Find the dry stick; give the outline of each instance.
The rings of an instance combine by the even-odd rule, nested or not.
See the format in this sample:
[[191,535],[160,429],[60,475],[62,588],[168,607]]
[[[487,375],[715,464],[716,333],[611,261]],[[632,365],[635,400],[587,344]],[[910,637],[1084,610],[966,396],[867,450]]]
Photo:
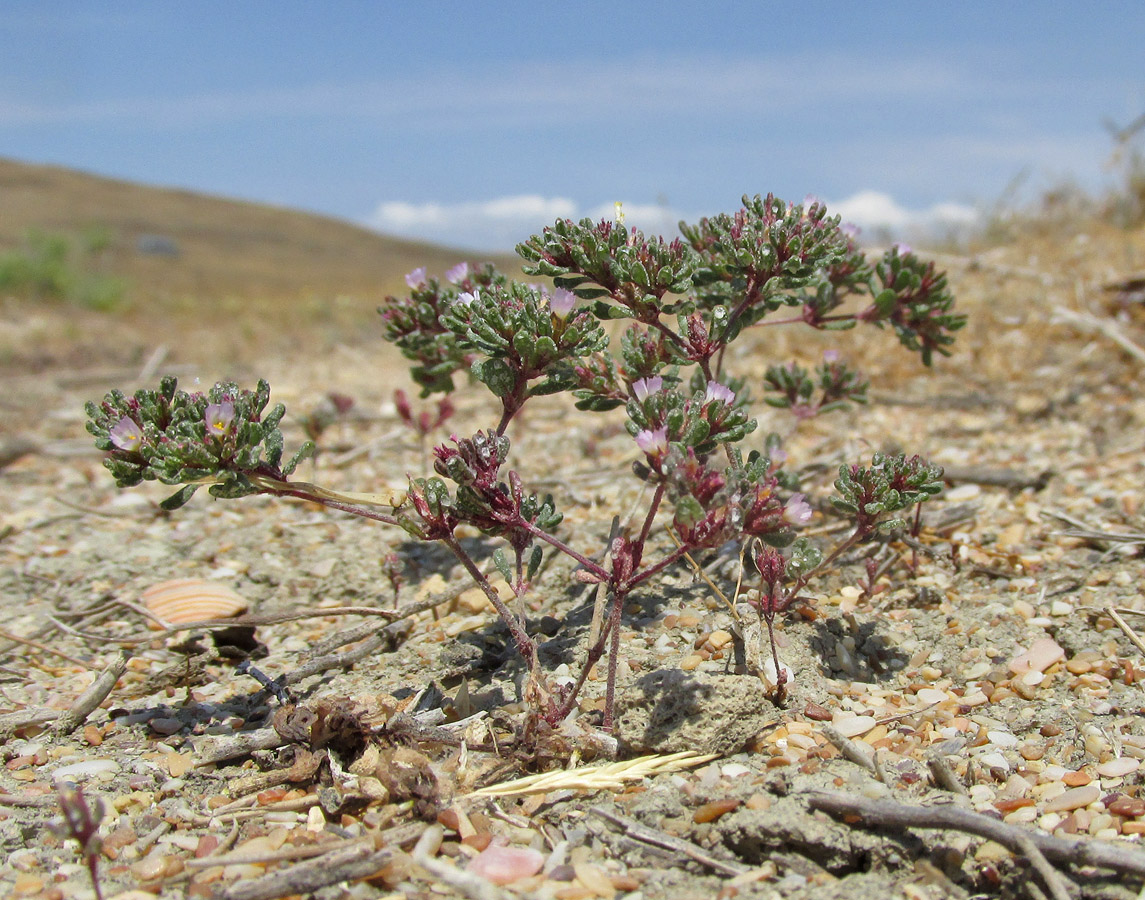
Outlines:
[[843,735],[834,727],[828,724],[820,725],[820,730],[824,735],[840,752],[845,758],[873,774],[878,774],[873,757],[873,750],[869,752],[864,750],[854,741]]
[[348,843],[359,844],[373,843],[370,837],[349,842],[336,840],[332,842],[304,845],[291,845],[278,850],[259,853],[238,852],[185,860],[184,864],[186,868],[210,868],[215,866],[238,865],[256,865],[312,858],[326,854],[335,849],[347,849]]
[[1109,615],[1128,638],[1141,653],[1145,655],[1145,643],[1138,635],[1118,613],[1114,607],[1111,605],[1105,608],[1105,612]]
[[222,740],[200,751],[200,757],[195,763],[196,767],[203,766],[224,761],[235,757],[248,755],[254,751],[272,749],[287,743],[273,727],[266,727]]
[[369,843],[355,843],[280,871],[276,871],[256,879],[240,882],[223,891],[221,895],[222,900],[273,900],[290,895],[310,893],[339,882],[366,878],[378,872],[393,858],[394,850],[387,848],[377,850]]
[[30,726],[42,725],[60,718],[63,713],[59,710],[49,709],[37,709],[31,710],[25,709],[14,712],[0,715],[0,744],[4,743],[17,731]]
[[1060,306],[1054,308],[1051,323],[1066,323],[1077,327],[1082,330],[1099,333],[1117,345],[1140,362],[1145,362],[1145,350],[1127,338],[1121,331],[1116,323],[1098,318],[1089,314],[1081,313]]
[[749,871],[749,867],[740,864],[719,859],[707,854],[691,842],[645,826],[636,821],[598,807],[593,807],[590,812],[602,817],[623,829],[626,837],[665,849],[681,853],[702,864],[722,874],[734,876]]
[[58,738],[69,734],[84,723],[90,714],[102,704],[125,671],[129,655],[126,651],[121,651],[113,663],[103,670],[67,711],[60,716],[53,727],[53,732]]
[[1017,834],[1014,839],[1018,850],[1029,858],[1030,862],[1050,891],[1055,900],[1072,900],[1066,881],[1062,875],[1050,865],[1043,854],[1026,834]]
[[864,824],[897,828],[949,829],[976,835],[996,842],[1015,852],[1021,853],[1019,837],[1027,837],[1047,860],[1079,866],[1095,866],[1145,877],[1145,852],[1108,841],[1088,839],[1065,839],[1014,826],[982,814],[951,805],[913,806],[885,800],[873,800],[848,794],[829,792],[810,792],[808,801],[811,808],[837,816],[857,816]]
[[91,662],[85,662],[60,651],[47,646],[37,641],[21,637],[0,628],[0,638],[24,645],[61,658],[89,671],[92,667]]
[[54,793],[49,795],[20,795],[0,794],[0,806],[5,806],[17,808],[59,808],[58,796]]
[[949,763],[944,756],[934,754],[927,758],[927,764],[936,786],[947,791],[964,796],[969,796],[968,791],[955,774]]

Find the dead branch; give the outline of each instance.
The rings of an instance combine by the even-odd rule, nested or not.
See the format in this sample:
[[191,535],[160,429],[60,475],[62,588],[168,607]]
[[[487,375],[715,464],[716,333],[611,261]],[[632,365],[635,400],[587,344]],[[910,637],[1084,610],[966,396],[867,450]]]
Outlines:
[[58,737],[66,736],[84,723],[90,714],[102,704],[125,671],[129,655],[126,651],[121,651],[113,663],[103,670],[75,702],[72,707],[60,716],[53,727],[54,734]]
[[594,807],[589,811],[620,827],[628,838],[657,847],[679,853],[721,874],[735,876],[749,871],[749,867],[733,862],[722,860],[710,855],[691,842],[644,825],[636,821],[599,807]]
[[1094,866],[1145,877],[1145,852],[1113,842],[1089,839],[1065,839],[1018,827],[961,807],[951,805],[913,806],[886,800],[875,800],[848,794],[829,792],[810,792],[808,801],[811,808],[839,817],[856,818],[865,825],[896,828],[950,829],[976,835],[996,842],[1021,855],[1025,840],[1030,841],[1047,860],[1077,866]]
[[272,900],[291,895],[307,894],[343,881],[351,881],[369,877],[383,868],[394,856],[391,848],[375,849],[370,843],[352,842],[348,845],[315,858],[255,879],[240,882],[229,887],[221,893],[222,900]]

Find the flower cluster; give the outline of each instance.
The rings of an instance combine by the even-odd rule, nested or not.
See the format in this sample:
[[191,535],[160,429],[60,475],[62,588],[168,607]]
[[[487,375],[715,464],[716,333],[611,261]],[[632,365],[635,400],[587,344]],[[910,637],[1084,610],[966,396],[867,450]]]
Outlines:
[[210,483],[210,493],[218,497],[237,497],[259,492],[253,478],[283,479],[291,473],[301,460],[313,452],[313,444],[307,442],[284,466],[282,462],[283,438],[278,426],[286,410],[281,404],[266,412],[271,388],[262,380],[255,391],[244,390],[231,383],[216,384],[205,394],[179,391],[175,377],[163,378],[158,391],[142,390],[130,397],[113,390],[100,404],[87,403],[87,429],[96,439],[96,446],[108,453],[105,464],[121,487],[136,485],[147,479],[184,487],[162,504],[170,510],[186,503],[199,487]]

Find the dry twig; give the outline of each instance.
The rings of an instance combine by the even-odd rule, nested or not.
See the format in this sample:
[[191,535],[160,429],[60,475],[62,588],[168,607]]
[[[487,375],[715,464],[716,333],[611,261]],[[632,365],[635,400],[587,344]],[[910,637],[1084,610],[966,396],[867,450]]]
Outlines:
[[126,651],[121,651],[113,663],[103,670],[75,702],[72,707],[60,716],[53,727],[54,733],[60,737],[67,735],[84,723],[89,715],[102,704],[125,671],[129,655]]
[[631,839],[682,854],[721,874],[735,876],[748,872],[750,867],[716,858],[705,852],[691,842],[644,825],[636,821],[599,807],[593,807],[590,811],[623,829],[625,836]]
[[912,806],[886,800],[875,800],[848,794],[828,792],[810,792],[808,802],[812,809],[826,812],[834,816],[857,817],[863,824],[896,828],[950,829],[976,835],[996,842],[1019,854],[1024,853],[1024,840],[1029,840],[1046,859],[1075,866],[1095,866],[1145,878],[1145,852],[1128,846],[1108,841],[1088,839],[1066,839],[1023,828],[954,805]]

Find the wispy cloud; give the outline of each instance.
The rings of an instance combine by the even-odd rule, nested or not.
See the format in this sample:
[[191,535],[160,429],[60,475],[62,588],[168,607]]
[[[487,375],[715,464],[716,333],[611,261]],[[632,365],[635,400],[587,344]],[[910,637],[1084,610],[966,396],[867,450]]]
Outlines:
[[[440,203],[387,202],[380,204],[364,224],[386,234],[429,241],[468,250],[488,252],[506,251],[559,218],[602,220],[616,217],[616,203],[608,202],[582,205],[569,198],[519,194],[477,202]],[[837,202],[827,201],[828,211],[866,230],[870,236],[917,237],[970,227],[979,219],[978,210],[963,203],[945,202],[918,209],[906,207],[887,193],[866,189]],[[645,232],[670,238],[678,236],[679,221],[697,222],[702,214],[682,212],[665,204],[622,203],[625,224]]]
[[157,95],[145,86],[135,95],[76,101],[45,98],[29,101],[25,94],[0,92],[0,125],[105,121],[148,121],[151,126],[207,124],[251,117],[404,117],[409,126],[455,127],[461,119],[471,122],[585,121],[606,122],[623,112],[625,118],[698,113],[739,118],[837,102],[891,106],[901,101],[947,98],[974,91],[976,76],[972,66],[958,66],[923,58],[873,59],[863,56],[791,53],[762,59],[697,56],[683,59],[646,56],[603,61],[595,59],[538,60],[473,67],[443,65],[431,72],[360,81],[311,83],[272,88]]

